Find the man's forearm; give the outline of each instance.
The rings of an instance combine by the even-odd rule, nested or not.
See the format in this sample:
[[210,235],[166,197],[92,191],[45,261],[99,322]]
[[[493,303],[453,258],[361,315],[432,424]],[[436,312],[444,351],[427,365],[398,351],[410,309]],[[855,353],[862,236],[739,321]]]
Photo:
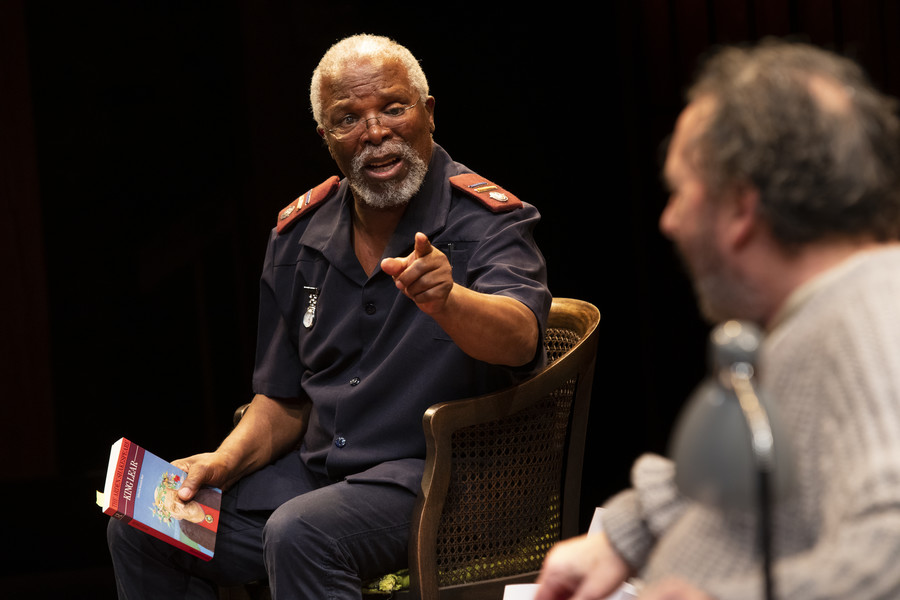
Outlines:
[[235,428],[218,448],[216,452],[228,457],[230,475],[229,486],[242,477],[274,461],[295,447],[300,441],[306,429],[311,405],[309,401],[275,399],[257,394]]
[[461,349],[474,358],[493,364],[512,366],[523,366],[534,358],[538,343],[538,326],[536,317],[529,308],[517,300],[507,296],[483,294],[454,284],[443,308],[432,316]]

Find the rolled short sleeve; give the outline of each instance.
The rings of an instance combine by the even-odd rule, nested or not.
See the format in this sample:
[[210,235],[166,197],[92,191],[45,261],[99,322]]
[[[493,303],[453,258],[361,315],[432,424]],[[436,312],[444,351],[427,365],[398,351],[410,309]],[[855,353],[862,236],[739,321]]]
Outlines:
[[301,380],[302,369],[289,321],[291,294],[289,290],[279,289],[277,269],[293,269],[295,264],[278,264],[276,248],[277,236],[273,229],[267,250],[260,282],[260,286],[256,365],[253,375],[253,392],[276,398],[293,398],[302,396]]

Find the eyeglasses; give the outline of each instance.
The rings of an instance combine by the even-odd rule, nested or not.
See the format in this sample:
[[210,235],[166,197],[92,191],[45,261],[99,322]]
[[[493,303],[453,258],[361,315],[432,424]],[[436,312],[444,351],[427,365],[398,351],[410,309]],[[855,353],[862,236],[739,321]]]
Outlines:
[[370,120],[376,120],[381,127],[394,128],[402,125],[411,119],[409,111],[417,105],[419,100],[408,106],[396,106],[385,109],[377,116],[364,119],[353,115],[345,115],[333,128],[325,130],[339,140],[345,140],[361,136],[364,131],[368,130]]

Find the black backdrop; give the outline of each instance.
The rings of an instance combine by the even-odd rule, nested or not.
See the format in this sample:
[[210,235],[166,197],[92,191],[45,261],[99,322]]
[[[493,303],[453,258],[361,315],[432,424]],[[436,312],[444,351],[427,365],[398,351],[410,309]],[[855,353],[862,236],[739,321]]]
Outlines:
[[422,62],[436,100],[436,140],[456,158],[538,206],[544,217],[537,234],[547,258],[553,294],[591,300],[603,313],[583,496],[585,527],[594,506],[627,483],[628,466],[642,451],[665,451],[671,421],[704,370],[705,325],[697,318],[689,286],[655,224],[665,199],[658,183],[659,148],[681,107],[681,94],[699,57],[717,43],[749,41],[767,35],[795,35],[860,58],[878,85],[898,94],[900,11],[898,0],[624,0],[585,10],[566,3],[513,6],[455,3],[443,8],[334,2],[325,7],[286,1],[225,0],[221,2],[134,1],[73,3],[9,0],[0,5],[0,138],[3,194],[2,265],[10,283],[4,297],[1,386],[4,407],[2,488],[7,514],[24,515],[7,525],[7,548],[17,548],[0,573],[8,585],[33,584],[57,597],[111,597],[103,518],[94,504],[111,442],[124,435],[170,459],[211,448],[228,432],[232,408],[250,397],[258,279],[267,231],[286,202],[337,171],[315,133],[308,107],[308,78],[320,55],[335,40],[356,32],[384,33],[407,45]]

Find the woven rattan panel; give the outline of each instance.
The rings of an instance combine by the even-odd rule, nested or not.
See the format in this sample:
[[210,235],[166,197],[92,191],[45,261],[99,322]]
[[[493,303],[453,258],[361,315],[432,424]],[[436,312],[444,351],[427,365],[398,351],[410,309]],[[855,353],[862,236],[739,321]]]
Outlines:
[[545,333],[544,345],[547,353],[548,362],[552,363],[575,345],[579,341],[580,337],[578,333],[567,329],[549,328]]
[[[573,379],[529,409],[502,420],[463,429],[454,433],[452,440],[454,468],[438,532],[437,565],[441,587],[507,576],[538,570],[548,550],[560,537],[561,515],[561,490],[567,431],[575,385]],[[564,330],[549,330],[546,336],[548,359],[555,360],[577,341],[578,336]]]

